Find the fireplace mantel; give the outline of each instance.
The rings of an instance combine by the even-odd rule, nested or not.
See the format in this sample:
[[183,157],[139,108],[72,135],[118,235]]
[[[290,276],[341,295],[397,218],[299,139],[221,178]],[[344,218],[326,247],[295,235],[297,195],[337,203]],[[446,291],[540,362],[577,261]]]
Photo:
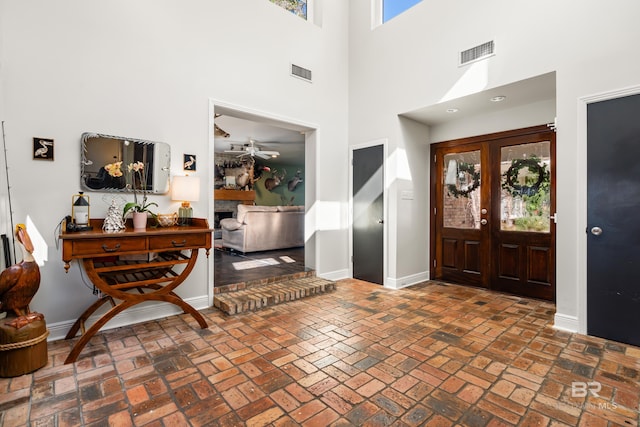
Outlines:
[[243,203],[241,204],[253,204],[255,201],[255,191],[252,190],[248,191],[239,190],[219,189],[214,189],[214,200],[223,200],[238,201]]

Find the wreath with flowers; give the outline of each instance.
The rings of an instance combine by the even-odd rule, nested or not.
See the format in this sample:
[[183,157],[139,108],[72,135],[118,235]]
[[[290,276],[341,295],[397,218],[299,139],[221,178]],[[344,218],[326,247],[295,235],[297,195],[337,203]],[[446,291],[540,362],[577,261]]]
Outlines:
[[[550,179],[550,174],[547,169],[547,165],[543,163],[536,157],[532,157],[527,159],[517,159],[513,160],[511,165],[503,175],[505,179],[502,184],[502,188],[508,192],[513,196],[531,196],[537,193],[540,189],[549,185]],[[523,168],[527,168],[530,173],[535,177],[535,181],[525,184],[519,184],[519,173]]]
[[480,186],[480,172],[476,171],[475,165],[471,163],[463,162],[459,163],[457,168],[459,174],[460,172],[469,174],[471,177],[471,185],[470,185],[463,189],[458,188],[456,184],[448,184],[447,187],[448,192],[456,198],[463,197],[467,197]]

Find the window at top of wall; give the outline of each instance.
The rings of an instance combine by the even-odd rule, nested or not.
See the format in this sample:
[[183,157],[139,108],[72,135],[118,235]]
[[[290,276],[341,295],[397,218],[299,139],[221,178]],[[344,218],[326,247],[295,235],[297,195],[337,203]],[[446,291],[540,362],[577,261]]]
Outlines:
[[308,18],[307,13],[307,6],[308,0],[269,0],[273,3],[277,5],[306,20]]
[[382,22],[384,23],[414,6],[423,0],[382,0]]

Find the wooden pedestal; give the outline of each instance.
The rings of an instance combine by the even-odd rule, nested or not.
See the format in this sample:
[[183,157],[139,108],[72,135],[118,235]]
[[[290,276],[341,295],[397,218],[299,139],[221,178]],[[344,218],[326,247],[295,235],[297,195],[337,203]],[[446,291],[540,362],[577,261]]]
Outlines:
[[48,360],[46,339],[48,335],[45,320],[37,320],[19,329],[6,324],[15,319],[15,316],[8,316],[0,321],[0,377],[13,377],[32,372],[46,365]]

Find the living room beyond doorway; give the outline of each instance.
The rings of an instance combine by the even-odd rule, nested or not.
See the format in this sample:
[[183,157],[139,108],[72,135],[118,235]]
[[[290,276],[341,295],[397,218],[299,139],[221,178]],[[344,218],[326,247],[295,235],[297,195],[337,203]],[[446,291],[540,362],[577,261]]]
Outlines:
[[217,292],[267,283],[280,278],[301,277],[310,272],[305,267],[304,228],[305,206],[305,134],[286,125],[275,125],[266,118],[264,122],[255,116],[248,117],[240,111],[216,108],[214,116],[214,230],[214,286]]

